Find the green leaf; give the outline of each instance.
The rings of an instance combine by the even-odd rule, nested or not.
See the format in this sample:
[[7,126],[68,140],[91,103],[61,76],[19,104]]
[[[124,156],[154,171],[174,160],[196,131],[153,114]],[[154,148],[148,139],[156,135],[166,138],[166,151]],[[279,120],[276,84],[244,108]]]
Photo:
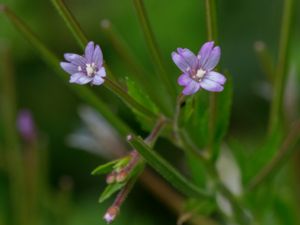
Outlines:
[[114,182],[116,183],[109,184],[102,193],[99,199],[99,203],[102,203],[103,202],[116,192],[125,186],[127,182],[123,182],[119,183],[120,182]]
[[119,160],[114,160],[102,165],[100,165],[94,169],[91,173],[91,175],[96,175],[105,174],[112,171],[115,165]]
[[183,129],[187,132],[190,139],[195,143],[198,148],[203,148],[207,145],[208,141],[208,116],[209,110],[208,97],[208,93],[202,92],[201,92],[197,94],[192,98],[187,100],[185,107],[183,109],[183,115],[181,119],[182,121],[183,119]]
[[244,182],[247,183],[269,162],[280,147],[282,142],[283,136],[283,135],[282,131],[278,130],[277,131],[270,135],[265,142],[262,147],[253,152],[252,156],[249,159],[247,164],[247,168],[246,172],[244,176]]
[[150,119],[156,119],[157,115],[147,108],[137,101],[124,90],[124,89],[114,82],[108,79],[106,79],[104,83],[105,87],[106,87],[120,98],[126,104],[133,110],[138,112],[144,116]]
[[217,112],[216,127],[215,140],[220,143],[222,140],[227,131],[230,119],[231,108],[232,102],[233,86],[232,77],[228,72],[224,72],[225,75],[227,79],[226,83],[224,86],[224,90],[220,93],[218,95]]
[[[146,93],[142,91],[136,83],[136,82],[127,77],[126,76],[126,81],[128,90],[128,94],[136,101],[146,108],[151,112],[154,114],[158,114],[159,110],[156,105],[152,102]],[[151,120],[134,108],[131,107],[131,109],[136,116],[136,117],[138,121],[141,125],[143,129],[148,131],[152,129],[153,125],[153,121],[151,118]]]
[[200,198],[205,198],[211,196],[207,192],[199,188],[192,183],[191,183],[184,177],[170,164],[163,158],[155,152],[148,146],[144,142],[140,137],[136,137],[132,136],[129,141],[130,145],[139,152],[149,165],[152,167],[168,181],[172,185],[184,194],[191,197]]
[[186,203],[185,207],[185,211],[199,214],[204,216],[208,216],[213,212],[215,211],[217,207],[216,203],[214,199],[208,199],[199,201],[198,199],[189,199]]
[[[216,95],[215,102],[216,100],[215,107],[215,120],[214,124],[215,128],[213,128],[212,132],[212,139],[210,143],[210,148],[212,160],[214,161],[218,158],[222,141],[227,131],[229,123],[230,117],[231,108],[232,100],[232,79],[231,75],[227,72],[223,72],[225,75],[227,79],[225,86],[224,84],[224,89],[223,91],[219,93],[215,93]],[[211,110],[210,113],[212,113]]]

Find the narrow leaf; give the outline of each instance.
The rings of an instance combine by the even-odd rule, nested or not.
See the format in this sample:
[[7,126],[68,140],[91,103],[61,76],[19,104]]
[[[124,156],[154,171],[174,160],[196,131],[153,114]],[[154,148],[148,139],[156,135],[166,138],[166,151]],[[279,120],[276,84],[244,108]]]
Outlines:
[[109,184],[102,193],[99,199],[99,203],[102,203],[103,202],[111,196],[116,192],[122,188],[126,185],[126,182],[124,182],[120,183],[116,182],[117,183]]
[[176,188],[184,194],[191,197],[201,198],[205,197],[209,197],[209,194],[205,191],[198,188],[198,187],[191,183],[184,177],[169,163],[155,152],[151,148],[145,144],[143,140],[139,137],[130,136],[129,141],[130,145],[140,153],[149,165],[155,169],[159,173]]
[[118,160],[114,160],[102,165],[100,165],[94,169],[91,173],[91,175],[96,175],[105,174],[113,170],[114,165],[118,162]]

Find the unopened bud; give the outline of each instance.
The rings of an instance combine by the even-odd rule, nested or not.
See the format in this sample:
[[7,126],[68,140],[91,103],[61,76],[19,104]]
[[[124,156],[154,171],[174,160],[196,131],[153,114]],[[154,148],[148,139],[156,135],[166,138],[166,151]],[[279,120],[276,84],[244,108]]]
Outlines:
[[115,182],[116,180],[116,176],[115,172],[111,172],[113,173],[108,174],[106,178],[106,182],[107,184],[111,184]]
[[130,133],[128,136],[127,134],[127,141],[131,141],[133,137]]
[[21,110],[18,115],[17,122],[17,127],[20,134],[20,135],[25,142],[29,142],[30,143],[36,140],[36,128],[33,120],[32,115],[30,111],[25,109],[26,110]]
[[116,180],[117,182],[121,182],[125,181],[128,175],[128,172],[123,170],[124,171],[120,171],[116,176]]
[[117,207],[112,206],[114,207],[110,207],[106,212],[103,218],[108,224],[109,224],[114,221],[114,220],[118,214],[119,210],[119,208]]

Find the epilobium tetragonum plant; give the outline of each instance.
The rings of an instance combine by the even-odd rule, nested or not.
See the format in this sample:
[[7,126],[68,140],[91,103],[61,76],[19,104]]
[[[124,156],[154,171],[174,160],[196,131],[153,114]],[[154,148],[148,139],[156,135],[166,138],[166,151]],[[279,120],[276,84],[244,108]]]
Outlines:
[[[196,56],[190,49],[178,48],[176,52],[171,53],[174,62],[182,72],[177,81],[174,75],[167,70],[148,19],[142,0],[133,0],[155,70],[148,72],[132,58],[120,37],[115,35],[108,22],[102,27],[118,54],[130,69],[132,75],[125,79],[118,79],[104,62],[101,48],[88,39],[63,1],[51,0],[68,26],[84,52],[83,56],[75,54],[65,54],[65,62],[61,62],[13,12],[4,6],[0,8],[14,24],[27,38],[38,51],[46,62],[54,68],[72,90],[84,101],[89,104],[105,118],[124,140],[125,136],[132,149],[126,153],[116,154],[116,159],[98,167],[92,173],[93,175],[106,174],[106,187],[99,198],[100,203],[108,199],[117,192],[116,198],[104,215],[104,219],[109,223],[115,220],[123,203],[134,186],[137,179],[148,180],[149,172],[145,166],[149,165],[169,183],[171,187],[166,187],[156,175],[151,175],[152,182],[144,182],[150,186],[155,184],[155,194],[179,215],[179,225],[187,221],[192,224],[274,224],[265,221],[270,216],[268,201],[262,201],[256,191],[265,181],[274,182],[272,176],[288,157],[300,134],[299,121],[288,133],[282,122],[283,96],[287,71],[287,60],[293,0],[284,1],[283,23],[280,39],[277,68],[268,71],[272,74],[273,96],[270,113],[269,128],[265,143],[257,155],[245,156],[241,154],[232,154],[235,148],[227,146],[224,138],[229,123],[232,94],[232,77],[219,66],[216,70],[221,54],[221,48],[214,44],[218,40],[215,4],[214,0],[206,0],[207,39]],[[102,99],[93,92],[96,87],[89,87],[88,83],[96,85],[102,84],[121,99],[130,109],[142,128],[148,135],[144,138],[139,137],[129,125],[114,113]],[[177,148],[182,150],[185,163],[189,169],[186,177],[153,148],[159,148],[156,144],[157,138],[163,138],[169,142],[169,152]],[[282,221],[281,215],[272,214],[278,221]],[[181,193],[184,198],[174,191],[171,186]],[[171,192],[173,198],[164,198]],[[72,76],[66,76],[61,68]],[[88,123],[90,127],[99,125]],[[244,149],[244,145],[240,145],[239,150]],[[266,56],[259,51],[261,57]],[[215,93],[207,93],[201,89]],[[261,208],[265,203],[266,209]],[[75,85],[69,83],[75,83],[83,85]],[[90,129],[95,133],[97,129]],[[268,61],[263,59],[263,64]]]

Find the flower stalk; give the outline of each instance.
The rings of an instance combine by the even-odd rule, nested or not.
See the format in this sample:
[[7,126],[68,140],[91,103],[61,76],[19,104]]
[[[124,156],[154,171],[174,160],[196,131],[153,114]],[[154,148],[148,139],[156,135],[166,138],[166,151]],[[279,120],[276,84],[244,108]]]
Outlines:
[[175,88],[171,83],[167,74],[166,69],[163,62],[163,57],[162,57],[157,43],[150,25],[149,19],[148,19],[143,0],[133,0],[142,29],[152,58],[156,66],[158,76],[161,81],[164,85],[166,89],[170,99],[172,99],[172,96],[176,96],[176,93]]
[[80,26],[80,25],[71,12],[65,3],[64,0],[51,0],[54,6],[60,14],[61,16],[76,39],[81,48],[84,49],[88,41],[85,34],[84,34],[82,29]]
[[282,117],[283,111],[283,98],[285,87],[287,74],[289,46],[290,42],[291,34],[291,23],[294,10],[293,7],[293,0],[287,0],[283,1],[283,5],[284,3],[283,10],[282,21],[280,35],[278,57],[276,69],[276,76],[274,80],[273,96],[271,106],[269,121],[269,132],[270,134],[282,126],[283,116]]

